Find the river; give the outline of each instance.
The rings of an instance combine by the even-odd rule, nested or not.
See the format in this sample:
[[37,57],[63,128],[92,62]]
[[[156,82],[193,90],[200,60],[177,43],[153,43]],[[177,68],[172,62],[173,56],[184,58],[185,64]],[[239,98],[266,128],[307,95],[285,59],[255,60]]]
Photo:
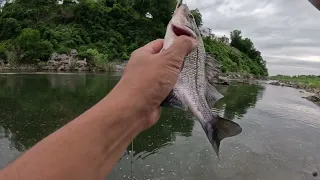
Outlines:
[[[139,135],[133,142],[133,159],[129,154],[130,146],[110,175],[105,178],[110,180],[131,179],[132,174],[134,179],[143,180],[179,179],[188,180],[228,180],[234,179],[238,180],[301,179],[320,179],[313,176],[315,172],[320,173],[320,108],[311,102],[301,98],[304,94],[295,89],[268,85],[233,85],[231,86],[218,86],[218,90],[226,97],[214,106],[214,110],[224,117],[239,123],[243,130],[240,135],[223,140],[220,149],[220,161],[216,156],[200,125],[190,113],[186,113],[176,109],[165,108],[160,121],[155,126]],[[119,79],[119,74],[52,74],[48,73],[28,74],[11,74],[0,74],[0,168],[4,167],[42,139],[64,125],[103,98],[115,85]]]

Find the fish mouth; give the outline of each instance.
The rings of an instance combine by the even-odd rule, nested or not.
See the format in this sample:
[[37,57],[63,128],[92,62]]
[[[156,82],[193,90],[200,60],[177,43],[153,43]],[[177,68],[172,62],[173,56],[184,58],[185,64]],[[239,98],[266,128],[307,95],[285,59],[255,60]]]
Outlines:
[[176,36],[180,36],[184,35],[190,37],[194,39],[198,38],[197,37],[195,33],[191,28],[187,26],[183,26],[172,24],[172,28],[173,32]]

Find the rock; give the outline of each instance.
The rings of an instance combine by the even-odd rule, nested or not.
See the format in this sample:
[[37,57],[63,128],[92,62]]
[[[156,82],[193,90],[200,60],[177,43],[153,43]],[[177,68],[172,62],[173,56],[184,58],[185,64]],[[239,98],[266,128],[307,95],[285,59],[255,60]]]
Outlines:
[[281,85],[280,82],[277,81],[275,82],[268,83],[271,85],[280,86]]
[[314,103],[319,106],[320,106],[320,96],[318,95],[314,95],[307,97],[302,97]]
[[218,76],[217,78],[217,82],[214,84],[228,85],[230,85],[229,79],[226,77]]
[[55,51],[51,56],[50,61],[55,61],[55,60],[58,55]]
[[91,69],[88,67],[75,67],[74,70],[79,71],[88,71]]
[[238,82],[236,83],[243,84],[253,84],[249,81],[251,80],[245,79],[243,80],[236,81]]
[[59,71],[63,71],[65,67],[65,65],[61,65],[57,70]]
[[85,66],[89,64],[87,63],[86,59],[82,60],[80,60],[76,61],[76,65],[79,66]]
[[68,55],[64,54],[60,54],[62,55],[58,55],[52,60],[57,61],[64,61],[69,59]]
[[316,172],[314,172],[312,173],[313,177],[317,177],[318,175],[318,173]]
[[304,93],[304,91],[299,91],[300,93]]
[[78,60],[76,61],[74,70],[81,71],[89,71],[90,69],[88,66],[88,64],[86,60],[86,59],[82,60]]
[[48,66],[58,66],[60,63],[56,61],[49,60],[47,63]]
[[62,64],[65,64],[70,65],[71,63],[71,59],[69,58],[70,59],[66,59],[62,61]]
[[73,49],[70,51],[70,55],[73,56],[77,56],[78,54],[77,50]]

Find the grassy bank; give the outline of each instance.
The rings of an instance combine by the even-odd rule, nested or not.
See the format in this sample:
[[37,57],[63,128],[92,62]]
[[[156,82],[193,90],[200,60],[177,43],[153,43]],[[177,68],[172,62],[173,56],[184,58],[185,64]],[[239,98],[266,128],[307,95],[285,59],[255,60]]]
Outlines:
[[283,83],[286,83],[297,84],[301,86],[305,86],[307,88],[315,88],[319,89],[320,87],[320,76],[311,75],[307,75],[291,76],[278,75],[276,76],[272,76],[268,78],[271,80],[277,80]]

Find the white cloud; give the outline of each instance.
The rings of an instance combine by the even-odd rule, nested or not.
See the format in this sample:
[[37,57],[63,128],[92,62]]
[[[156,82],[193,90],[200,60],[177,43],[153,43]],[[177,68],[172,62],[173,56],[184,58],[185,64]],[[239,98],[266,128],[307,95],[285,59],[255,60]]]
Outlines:
[[[218,35],[229,35],[231,30],[238,29],[242,31],[243,36],[250,38],[254,43],[256,47],[262,54],[267,63],[271,75],[281,73],[292,74],[311,73],[319,74],[320,70],[320,66],[314,66],[313,62],[320,62],[320,12],[307,1],[295,0],[287,1],[289,0],[248,0],[244,1],[234,0],[185,0],[191,9],[198,8],[203,16],[204,26],[211,28],[214,33]],[[288,66],[293,67],[290,71],[286,71]],[[296,63],[297,62],[302,62],[302,64]]]

